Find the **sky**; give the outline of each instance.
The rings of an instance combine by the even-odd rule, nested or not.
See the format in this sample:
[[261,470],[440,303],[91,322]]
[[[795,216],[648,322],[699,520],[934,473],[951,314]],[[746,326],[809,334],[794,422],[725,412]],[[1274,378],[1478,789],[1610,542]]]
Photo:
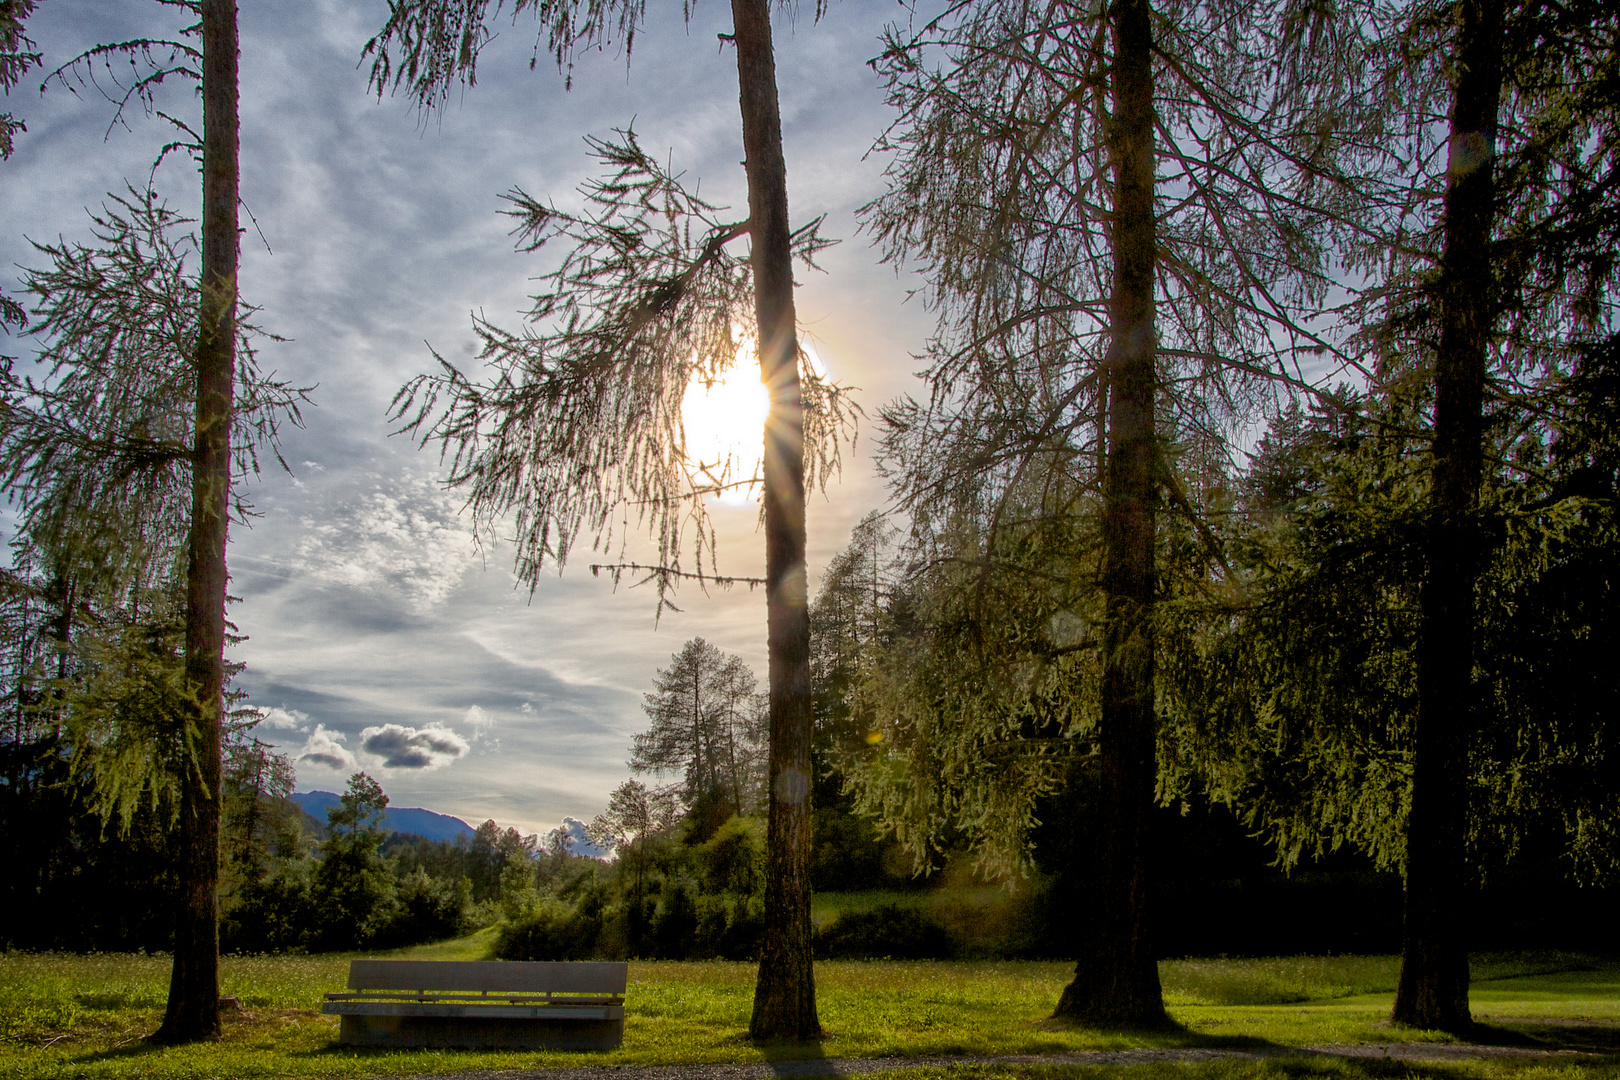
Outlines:
[[[629,63],[616,47],[578,57],[569,90],[544,55],[532,71],[533,22],[505,23],[480,60],[477,83],[426,119],[406,100],[368,94],[361,47],[386,19],[385,0],[241,0],[242,199],[249,212],[239,284],[263,328],[287,340],[264,345],[260,363],[295,384],[315,386],[303,427],[283,433],[288,473],[270,467],[244,487],[259,516],[231,531],[231,618],[245,638],[229,655],[247,666],[236,682],[268,716],[258,734],[297,760],[298,790],[339,790],[356,768],[376,775],[393,802],[536,832],[600,812],[619,783],[655,672],[693,635],[740,655],[765,679],[763,592],[681,590],[678,611],[656,616],[655,594],[591,576],[589,545],[530,594],[513,576],[509,546],[476,541],[436,453],[391,432],[386,407],[402,383],[432,367],[431,347],[458,364],[474,363],[473,312],[515,328],[545,261],[514,251],[499,195],[515,187],[571,207],[592,165],[583,139],[633,125],[642,143],[722,206],[746,207],[734,56],[715,36],[730,29],[728,5],[707,0],[684,25],[676,3],[653,3]],[[859,228],[858,208],[883,190],[883,159],[867,152],[892,117],[869,67],[884,23],[906,14],[893,0],[840,0],[816,23],[809,4],[774,18],[792,221],[827,214],[823,234],[841,239],[796,294],[801,327],[830,377],[848,387],[871,418],[886,400],[921,387],[912,374],[933,320],[909,291],[919,283],[883,264]],[[168,129],[136,109],[122,127],[95,89],[36,91],[42,75],[97,42],[167,35],[181,24],[174,9],[135,0],[43,0],[28,26],[46,61],[5,103],[29,125],[0,171],[0,282],[14,294],[23,267],[42,265],[29,241],[89,240],[88,208],[147,176]],[[862,516],[887,501],[870,463],[872,421],[844,451],[844,471],[808,508],[811,587]],[[760,574],[764,549],[755,505],[716,506],[723,573]],[[157,177],[172,206],[194,217],[199,200],[194,166],[172,157]],[[159,103],[164,110],[195,117],[194,96],[176,86]],[[0,340],[0,352],[28,356],[32,343]]]

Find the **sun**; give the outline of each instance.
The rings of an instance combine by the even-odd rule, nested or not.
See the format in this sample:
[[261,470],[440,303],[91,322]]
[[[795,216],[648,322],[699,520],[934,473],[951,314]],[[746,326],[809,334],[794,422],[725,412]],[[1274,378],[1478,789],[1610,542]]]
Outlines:
[[[733,485],[761,475],[765,425],[769,412],[769,394],[762,382],[753,340],[740,341],[734,364],[721,380],[707,387],[696,377],[689,383],[682,402],[682,420],[685,430],[687,455],[697,482],[713,481]],[[742,483],[709,498],[723,505],[744,505],[757,499],[757,485]]]
[[[745,482],[761,476],[765,426],[769,413],[769,394],[763,382],[752,336],[740,339],[734,364],[721,380],[706,388],[698,377],[689,382],[682,403],[682,420],[685,430],[687,454],[699,483],[709,479],[732,486],[709,498],[722,505],[748,505],[759,498],[758,485]],[[825,371],[821,360],[808,342],[801,342],[810,369],[820,376]]]

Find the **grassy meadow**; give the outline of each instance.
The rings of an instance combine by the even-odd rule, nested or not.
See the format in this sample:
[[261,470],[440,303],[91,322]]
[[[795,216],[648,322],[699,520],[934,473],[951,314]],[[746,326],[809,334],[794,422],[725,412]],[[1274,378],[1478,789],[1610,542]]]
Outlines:
[[[241,1000],[218,1043],[180,1048],[150,1049],[141,1038],[157,1026],[165,996],[169,962],[160,955],[0,954],[0,1077],[349,1077],[588,1063],[624,1065],[751,1061],[777,1058],[1037,1054],[1079,1050],[1206,1047],[1260,1050],[1330,1044],[1453,1041],[1441,1033],[1391,1028],[1386,1021],[1397,969],[1395,957],[1167,960],[1160,967],[1175,1028],[1159,1032],[1113,1032],[1073,1028],[1046,1019],[1070,971],[1065,962],[825,961],[817,963],[819,1004],[828,1038],[816,1046],[759,1046],[745,1039],[755,967],[737,962],[632,962],[624,1046],[611,1054],[346,1050],[335,1045],[337,1020],[318,1013],[322,993],[343,986],[349,956],[226,957],[222,991]],[[1526,1046],[1581,1046],[1606,1052],[1569,1058],[1566,1067],[1620,1076],[1620,963],[1566,954],[1475,957],[1474,1011],[1495,1039]],[[439,960],[486,956],[491,934],[395,953]],[[1530,1068],[1522,1057],[1500,1062],[1446,1063],[1460,1077]],[[1210,1062],[1188,1067],[1264,1078],[1272,1064]],[[985,1072],[1040,1080],[1034,1067]],[[1183,1065],[1162,1062],[1141,1067],[1176,1073]],[[1317,1062],[1326,1080],[1339,1066]]]

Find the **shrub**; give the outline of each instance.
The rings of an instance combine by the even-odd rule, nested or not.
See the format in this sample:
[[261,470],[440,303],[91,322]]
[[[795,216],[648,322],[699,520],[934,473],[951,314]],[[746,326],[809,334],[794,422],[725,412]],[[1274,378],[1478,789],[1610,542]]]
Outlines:
[[753,960],[757,958],[759,941],[763,931],[762,905],[744,896],[738,896],[728,909],[722,932],[713,942],[713,948],[716,954],[727,960]]
[[577,907],[570,907],[555,901],[543,901],[523,917],[501,927],[494,948],[494,956],[505,960],[574,960],[586,958],[595,953],[603,929],[603,910],[599,902],[591,902],[589,897]]
[[222,952],[275,953],[298,949],[305,945],[318,916],[308,874],[298,873],[296,864],[286,872],[276,873],[237,886],[222,907],[220,930]]
[[733,816],[722,825],[712,838],[697,848],[696,853],[704,891],[709,894],[732,893],[752,895],[762,892],[764,880],[764,858],[763,825],[759,819]]
[[396,947],[454,938],[461,930],[471,903],[471,881],[465,877],[454,883],[431,877],[419,868],[399,882],[396,896],[398,904],[391,919],[374,934],[369,944],[378,947]]
[[651,928],[651,954],[662,959],[683,959],[692,953],[698,942],[699,912],[690,886],[685,880],[678,879],[664,883],[659,907]]
[[819,935],[814,951],[819,957],[909,959],[948,959],[952,954],[951,942],[944,927],[921,911],[894,905],[883,905],[864,912],[850,912],[841,916]]

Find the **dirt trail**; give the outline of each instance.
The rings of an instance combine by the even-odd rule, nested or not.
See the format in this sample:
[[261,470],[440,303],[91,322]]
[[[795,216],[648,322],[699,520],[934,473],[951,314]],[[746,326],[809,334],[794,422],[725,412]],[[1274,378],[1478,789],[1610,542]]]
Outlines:
[[1478,1058],[1578,1060],[1595,1056],[1589,1052],[1466,1044],[1391,1043],[1387,1044],[1347,1044],[1238,1050],[1187,1048],[1080,1051],[1041,1055],[836,1058],[741,1063],[652,1066],[586,1066],[506,1070],[480,1070],[452,1073],[397,1075],[376,1080],[774,1080],[778,1078],[853,1076],[908,1069],[968,1066],[1057,1065],[1127,1065],[1160,1062],[1207,1062],[1225,1060],[1249,1060],[1298,1055],[1433,1061]]

